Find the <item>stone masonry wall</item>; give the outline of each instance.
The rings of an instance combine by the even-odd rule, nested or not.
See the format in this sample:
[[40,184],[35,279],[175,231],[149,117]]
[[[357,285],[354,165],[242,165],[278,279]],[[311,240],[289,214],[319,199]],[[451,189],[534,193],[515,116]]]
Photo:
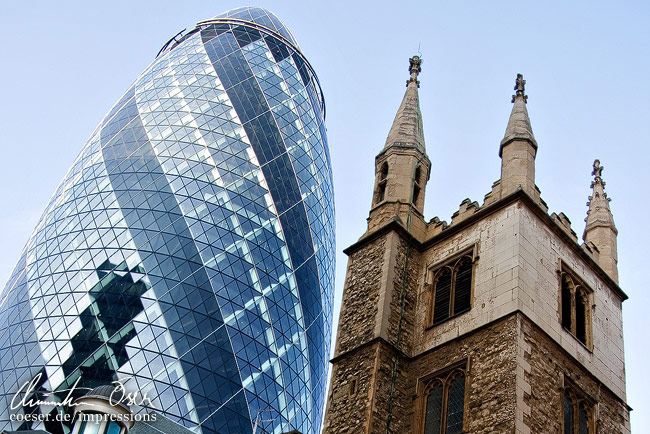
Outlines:
[[[621,301],[584,259],[569,246],[522,202],[513,202],[421,252],[416,250],[396,230],[383,234],[350,254],[340,317],[336,353],[323,433],[386,433],[390,413],[390,432],[420,434],[424,399],[421,389],[427,376],[463,361],[467,362],[464,433],[558,433],[561,426],[561,384],[565,375],[597,403],[598,434],[615,433],[629,434],[629,416],[625,402],[625,379],[623,354]],[[426,323],[431,299],[433,272],[443,261],[471,249],[477,254],[474,270],[471,310],[433,327]],[[593,353],[562,327],[559,320],[559,287],[558,272],[560,260],[587,284],[592,291]],[[400,319],[402,323],[400,350],[396,349]],[[405,283],[403,310],[401,294]]]
[[[380,341],[347,354],[334,363],[323,434],[360,433],[386,434],[389,411],[392,404],[390,432],[396,434],[421,433],[423,428],[419,420],[424,404],[421,379],[465,360],[467,378],[465,400],[464,432],[475,434],[515,433],[517,344],[518,326],[516,315],[511,315],[474,333],[448,343],[413,360],[409,361],[399,356],[387,345]],[[392,403],[390,398],[395,358],[397,365]]]
[[[424,409],[424,396],[417,396],[424,384],[418,385],[422,378],[447,368],[460,361],[467,360],[467,374],[465,402],[464,432],[475,434],[515,433],[516,387],[515,373],[517,364],[517,324],[516,315],[511,315],[462,338],[452,341],[420,356],[410,364],[409,372],[412,401],[411,410],[405,417],[412,421],[416,421],[422,416],[418,413]],[[411,432],[420,434],[423,428],[417,421],[412,430],[399,431],[405,433]]]
[[[462,231],[438,243],[422,254],[423,271],[421,277],[426,284],[420,284],[418,289],[417,316],[419,322],[415,330],[415,338],[414,353],[416,354],[437,346],[515,311],[518,306],[516,291],[518,280],[517,234],[519,230],[519,204],[513,203],[466,228]],[[469,311],[431,328],[425,323],[431,304],[433,274],[438,263],[476,246],[478,257],[475,263],[473,286],[472,305]]]
[[333,365],[330,388],[327,400],[326,414],[323,427],[323,434],[352,433],[360,433],[367,424],[369,410],[373,393],[373,387],[374,369],[377,350],[377,345],[364,347],[356,352],[350,353]]
[[[606,284],[593,269],[568,246],[564,240],[554,233],[527,207],[522,206],[519,214],[518,255],[518,292],[519,308],[534,322],[621,398],[625,400],[625,378],[621,300]],[[593,291],[591,311],[593,339],[593,351],[591,351],[563,328],[560,322],[559,295],[560,284],[558,271],[560,260]]]
[[[441,241],[422,254],[423,267],[430,270],[418,286],[416,316],[418,323],[415,327],[413,354],[418,354],[518,310],[522,311],[621,398],[625,400],[625,379],[621,300],[590,266],[522,202],[515,202],[484,218],[454,235]],[[432,274],[439,262],[468,248],[477,245],[478,258],[475,267],[471,310],[432,328],[425,323],[430,306],[432,290],[431,284]],[[559,318],[559,283],[558,272],[560,259],[593,290],[592,320],[593,340],[593,353],[562,327]]]
[[[334,365],[323,431],[324,434],[361,433],[386,434],[389,410],[392,406],[393,417],[390,423],[390,431],[394,433],[407,433],[411,422],[401,416],[409,412],[411,401],[407,393],[408,373],[408,361],[383,342],[377,340],[374,344],[363,347],[342,356]],[[393,385],[393,372],[395,368],[397,373]],[[391,389],[393,389],[393,394],[391,399]]]
[[371,340],[375,332],[374,328],[379,300],[379,294],[382,283],[382,269],[384,261],[386,237],[380,237],[367,245],[351,254],[348,261],[348,266],[342,301],[342,305],[339,322],[335,355],[341,354]]
[[[404,417],[411,410],[410,399],[411,395],[407,385],[410,378],[410,370],[408,361],[400,356],[388,346],[383,344],[379,346],[376,370],[377,374],[375,379],[371,418],[368,433],[373,434],[386,434],[388,427],[391,433],[410,433],[411,420]],[[389,414],[392,415],[389,428],[387,422]],[[397,369],[395,377],[393,375],[393,368]],[[350,433],[355,433],[360,431],[351,430]],[[391,387],[394,393],[391,399]],[[388,411],[392,405],[392,411]]]
[[587,396],[596,403],[597,434],[629,434],[629,413],[624,403],[598,381],[593,378],[586,370],[571,358],[537,326],[522,315],[521,327],[522,337],[531,351],[524,357],[531,370],[526,376],[526,381],[530,386],[530,392],[523,397],[530,410],[530,414],[524,417],[524,423],[530,428],[530,432],[537,434],[556,434],[561,432],[563,415],[563,399],[562,390],[565,376]]
[[[365,245],[350,255],[340,318],[336,356],[341,356],[334,362],[324,433],[386,433],[389,413],[394,415],[390,422],[390,431],[396,433],[406,432],[406,425],[411,423],[401,415],[409,412],[411,402],[406,385],[409,377],[408,362],[404,354],[395,348],[398,344],[406,352],[411,346],[415,318],[416,290],[421,272],[419,251],[398,233],[392,231]],[[401,316],[401,337],[399,338]]]
[[[392,289],[392,295],[390,300],[389,323],[384,338],[390,343],[397,346],[403,352],[410,355],[412,347],[414,327],[416,323],[415,310],[417,299],[417,287],[422,275],[421,256],[415,247],[409,246],[406,240],[399,237],[398,248],[393,262],[394,266]],[[400,334],[400,316],[401,318],[401,336],[398,343],[398,334]],[[405,300],[402,302],[402,295]]]

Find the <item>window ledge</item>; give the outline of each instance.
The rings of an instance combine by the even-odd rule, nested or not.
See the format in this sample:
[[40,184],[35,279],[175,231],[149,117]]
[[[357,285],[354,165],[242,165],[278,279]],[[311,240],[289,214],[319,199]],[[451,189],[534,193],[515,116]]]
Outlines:
[[470,307],[449,317],[442,321],[438,323],[432,324],[426,327],[424,331],[428,331],[439,326],[448,322],[451,320],[455,319],[471,310],[471,307]]
[[563,331],[564,331],[568,334],[585,349],[591,354],[593,354],[593,345],[590,346],[584,343],[573,334],[570,330],[565,327],[561,325]]

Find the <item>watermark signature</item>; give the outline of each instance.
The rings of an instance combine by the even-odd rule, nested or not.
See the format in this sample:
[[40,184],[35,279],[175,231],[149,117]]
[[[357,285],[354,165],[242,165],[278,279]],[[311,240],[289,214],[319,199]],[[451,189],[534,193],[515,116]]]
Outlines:
[[[30,381],[25,382],[14,395],[11,401],[10,406],[11,410],[16,410],[20,408],[32,408],[43,405],[75,407],[81,404],[75,402],[74,395],[76,390],[84,389],[91,390],[87,388],[78,388],[78,384],[81,379],[79,376],[71,388],[49,392],[40,392],[40,394],[46,397],[50,396],[56,393],[59,394],[67,392],[65,398],[61,401],[35,399],[29,396],[36,396],[36,392],[41,379],[41,372]],[[146,393],[134,392],[128,392],[121,381],[113,381],[112,384],[115,387],[108,398],[110,406],[126,405],[145,406],[151,406],[152,400],[148,397]],[[93,403],[85,402],[84,405],[93,406]]]

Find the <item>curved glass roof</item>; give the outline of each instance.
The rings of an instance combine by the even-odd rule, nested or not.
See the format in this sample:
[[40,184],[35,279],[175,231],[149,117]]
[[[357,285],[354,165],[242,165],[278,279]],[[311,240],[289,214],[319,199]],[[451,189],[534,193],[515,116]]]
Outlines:
[[255,7],[240,7],[225,12],[214,17],[211,21],[215,21],[228,18],[240,20],[248,21],[267,28],[279,34],[290,41],[297,47],[299,47],[294,37],[288,29],[279,19],[276,15],[266,9]]

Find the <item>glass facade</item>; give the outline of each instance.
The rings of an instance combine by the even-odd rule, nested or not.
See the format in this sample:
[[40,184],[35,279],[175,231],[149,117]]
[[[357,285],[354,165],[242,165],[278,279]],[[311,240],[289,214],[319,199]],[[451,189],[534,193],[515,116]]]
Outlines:
[[[330,340],[334,275],[334,212],[332,175],[324,122],[324,100],[315,74],[286,27],[273,14],[258,8],[239,8],[198,24],[195,29],[168,42],[97,127],[52,197],[0,297],[0,429],[43,428],[55,433],[68,429],[52,424],[10,422],[10,414],[61,412],[56,406],[10,408],[12,397],[25,382],[35,380],[32,398],[45,399],[45,393],[69,388],[79,379],[78,387],[92,388],[118,379],[152,399],[151,407],[198,433],[251,433],[256,426],[259,432],[279,433],[296,429],[303,433],[319,433],[324,401]],[[67,393],[56,393],[46,399],[64,399]]]

